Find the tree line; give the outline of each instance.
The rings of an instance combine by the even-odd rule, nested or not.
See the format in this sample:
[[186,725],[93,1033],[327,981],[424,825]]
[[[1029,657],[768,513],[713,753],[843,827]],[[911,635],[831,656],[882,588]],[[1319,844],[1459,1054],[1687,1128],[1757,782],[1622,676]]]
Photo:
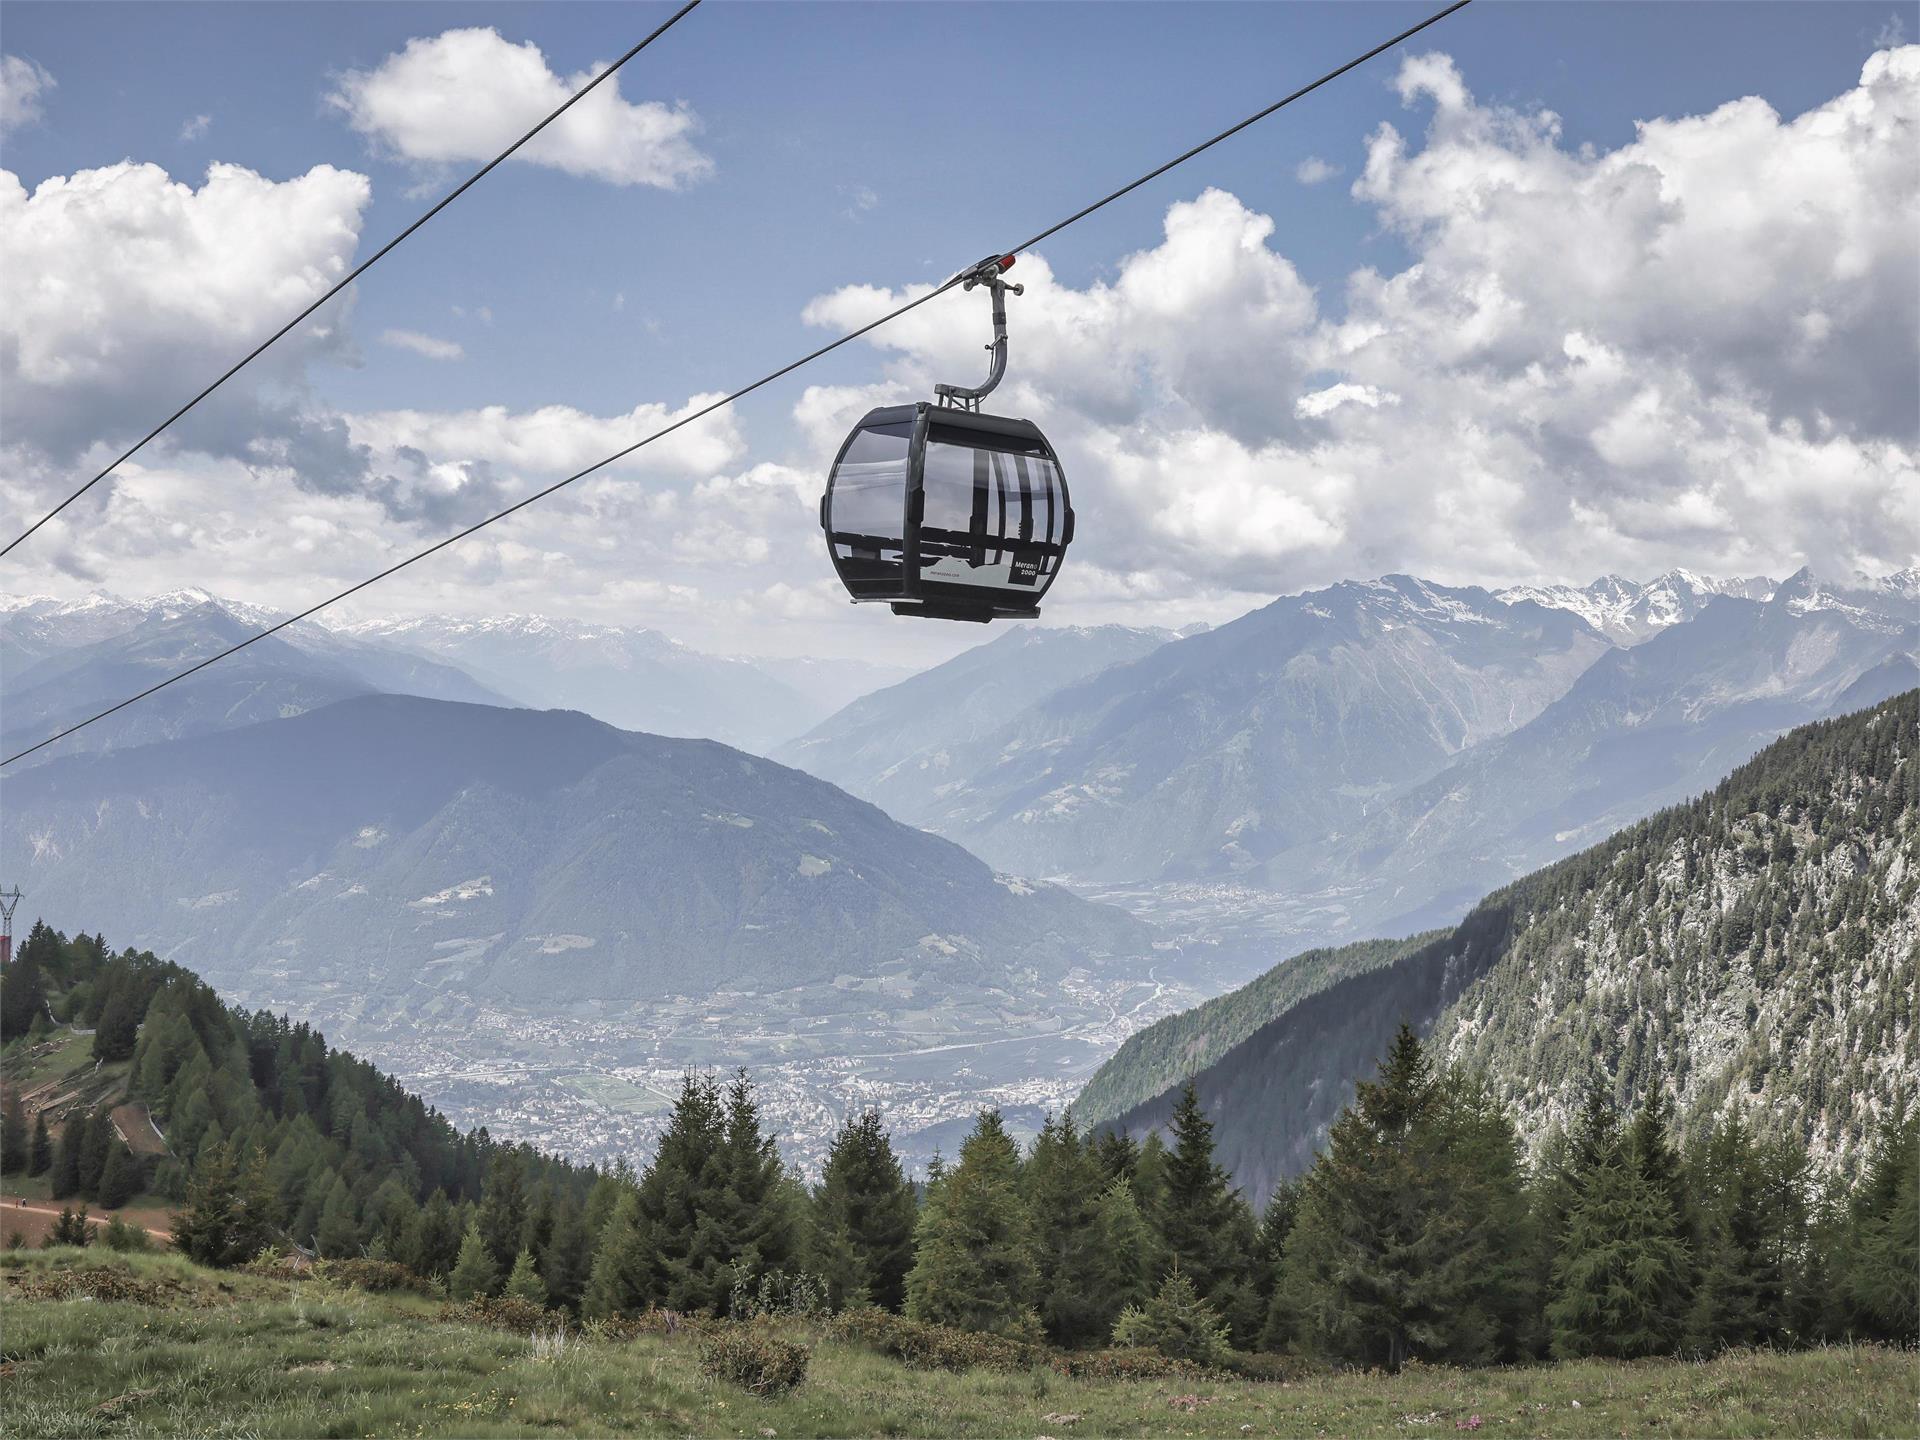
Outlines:
[[1215,1156],[1214,1127],[1189,1083],[1162,1134],[1084,1133],[1069,1115],[1050,1119],[1024,1149],[994,1110],[983,1111],[955,1157],[910,1182],[876,1111],[848,1117],[812,1186],[781,1158],[749,1077],[686,1076],[650,1162],[596,1170],[458,1131],[391,1080],[300,1025],[224,1006],[188,971],[37,927],[21,953],[44,977],[44,1016],[107,1016],[129,990],[147,997],[130,1046],[95,1026],[165,1131],[170,1154],[133,1182],[104,1108],[72,1111],[55,1138],[6,1097],[6,1168],[52,1173],[55,1192],[101,1199],[147,1183],[179,1200],[175,1244],[201,1262],[233,1266],[291,1242],[323,1256],[390,1259],[442,1284],[453,1298],[507,1294],[592,1318],[667,1309],[732,1315],[786,1301],[841,1309],[870,1304],[941,1325],[1076,1348],[1147,1342],[1205,1357],[1219,1348],[1297,1352],[1357,1365],[1518,1361],[1552,1356],[1702,1353],[1732,1345],[1799,1345],[1848,1336],[1912,1341],[1920,1254],[1920,1109],[1885,1115],[1869,1161],[1850,1188],[1820,1181],[1796,1141],[1755,1134],[1734,1110],[1680,1143],[1659,1090],[1622,1112],[1598,1075],[1579,1114],[1529,1162],[1510,1114],[1482,1079],[1457,1068],[1437,1069],[1408,1027],[1339,1116],[1310,1168],[1256,1212]]

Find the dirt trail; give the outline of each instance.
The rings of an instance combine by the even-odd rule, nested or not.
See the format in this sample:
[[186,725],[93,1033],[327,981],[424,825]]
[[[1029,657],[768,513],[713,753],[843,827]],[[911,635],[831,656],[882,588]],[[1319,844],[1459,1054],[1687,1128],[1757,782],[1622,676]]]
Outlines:
[[[62,1207],[55,1205],[21,1200],[17,1198],[8,1198],[4,1205],[0,1205],[0,1217],[24,1214],[57,1218]],[[142,1226],[146,1234],[155,1239],[170,1243],[172,1238],[170,1231]],[[89,1225],[103,1229],[110,1221],[111,1215],[90,1214],[86,1217]]]

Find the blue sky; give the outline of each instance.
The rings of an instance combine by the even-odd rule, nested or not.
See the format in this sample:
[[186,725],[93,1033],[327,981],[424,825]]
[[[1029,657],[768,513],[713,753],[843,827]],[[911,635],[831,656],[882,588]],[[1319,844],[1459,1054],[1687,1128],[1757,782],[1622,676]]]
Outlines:
[[[1031,231],[1428,12],[1430,5],[992,5],[732,4],[711,0],[623,72],[623,96],[687,106],[712,172],[674,189],[616,184],[531,165],[505,166],[385,260],[356,288],[349,351],[314,355],[300,381],[314,401],[344,413],[565,405],[599,417],[733,386],[825,338],[802,310],[839,286],[923,283]],[[324,163],[370,177],[354,259],[389,236],[470,165],[423,166],[359,134],[327,99],[348,72],[373,72],[411,40],[473,25],[537,47],[561,76],[599,65],[670,13],[663,5],[44,4],[12,0],[0,46],[51,76],[34,118],[6,134],[0,161],[25,187],[130,158],[197,186],[211,161],[241,165],[279,183]],[[1916,8],[1871,4],[1480,4],[1418,38],[1409,53],[1445,52],[1483,110],[1557,114],[1561,151],[1606,153],[1634,143],[1640,120],[1704,115],[1741,96],[1759,95],[1786,121],[1849,90],[1876,46],[1917,31]],[[1056,283],[1080,292],[1116,282],[1126,257],[1160,244],[1169,207],[1215,186],[1274,223],[1269,244],[1318,298],[1317,324],[1341,320],[1348,276],[1365,267],[1392,276],[1421,258],[1422,232],[1352,194],[1379,126],[1393,125],[1417,148],[1425,117],[1394,88],[1402,56],[1379,60],[1041,247]],[[857,347],[747,404],[731,466],[806,465],[812,453],[793,408],[804,384],[862,386],[928,355]],[[1314,567],[1199,571],[1153,601],[1168,618],[1227,610]],[[84,584],[108,559],[59,558],[46,551],[48,589]],[[462,358],[443,361],[379,342],[392,329],[456,343]],[[100,416],[102,440],[156,415]],[[1709,566],[1764,548],[1722,545],[1697,559]],[[1451,578],[1498,578],[1529,567],[1519,559]],[[1685,552],[1685,539],[1646,546],[1647,565]],[[1337,171],[1317,185],[1296,178],[1309,157]],[[302,579],[309,589],[347,564],[334,555]],[[419,590],[407,603],[464,603],[450,593]],[[1014,372],[1023,358],[1020,301],[1014,302]],[[1339,378],[1325,364],[1301,362],[1315,385]]]

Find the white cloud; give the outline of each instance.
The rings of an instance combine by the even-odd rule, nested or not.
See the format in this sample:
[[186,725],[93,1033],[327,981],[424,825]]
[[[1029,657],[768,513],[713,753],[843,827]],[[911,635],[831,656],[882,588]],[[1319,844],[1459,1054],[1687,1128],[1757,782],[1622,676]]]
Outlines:
[[50,73],[34,61],[20,56],[0,55],[0,135],[37,122],[42,118],[44,93],[56,87],[56,82]]
[[212,116],[203,113],[193,116],[183,124],[179,134],[179,140],[184,143],[199,140],[207,134],[212,122]]
[[[134,437],[185,399],[190,385],[221,371],[338,280],[350,265],[370,191],[365,177],[324,165],[280,183],[235,165],[213,164],[198,190],[152,164],[125,163],[44,180],[30,195],[12,173],[0,170],[0,413],[7,445],[71,462],[85,450]],[[296,444],[316,476],[351,457],[324,458],[311,448],[339,438],[325,423],[308,424],[301,390],[307,365],[317,356],[346,354],[344,297],[290,335],[175,429],[173,443],[238,455],[266,434]]]
[[[1617,151],[1566,147],[1554,116],[1479,104],[1448,56],[1413,56],[1397,73],[1403,100],[1431,111],[1423,141],[1381,126],[1353,192],[1412,252],[1400,273],[1354,272],[1341,305],[1311,293],[1272,245],[1273,224],[1217,190],[1170,210],[1163,244],[1122,260],[1117,279],[1078,290],[1058,284],[1041,256],[1020,257],[1029,295],[1012,303],[1012,362],[1004,408],[1038,417],[1062,451],[1082,519],[1079,558],[1104,577],[1154,576],[1177,591],[1276,590],[1398,568],[1461,581],[1654,572],[1677,563],[1728,573],[1885,570],[1920,555],[1920,294],[1920,176],[1910,139],[1920,121],[1920,47],[1874,54],[1854,89],[1791,121],[1747,99],[1699,116],[1649,121]],[[972,378],[983,322],[977,306],[949,296],[874,335],[899,394],[925,394],[933,379]],[[877,396],[874,388],[809,391],[798,418],[823,438]],[[851,286],[808,307],[816,324],[855,325],[906,296]]]
[[[565,78],[555,73],[534,43],[512,44],[491,28],[468,28],[412,40],[372,70],[347,72],[328,99],[357,130],[410,161],[444,163],[490,159],[561,103],[603,66]],[[521,150],[513,158],[616,184],[673,188],[709,173],[713,164],[691,141],[699,122],[688,108],[651,101],[629,102],[620,98],[620,75],[611,76]]]
[[1304,160],[1295,168],[1295,179],[1303,185],[1317,185],[1340,174],[1342,169],[1315,155]]
[[437,361],[458,360],[464,358],[464,348],[456,342],[405,329],[386,329],[379,337],[382,343],[391,347],[408,351]]

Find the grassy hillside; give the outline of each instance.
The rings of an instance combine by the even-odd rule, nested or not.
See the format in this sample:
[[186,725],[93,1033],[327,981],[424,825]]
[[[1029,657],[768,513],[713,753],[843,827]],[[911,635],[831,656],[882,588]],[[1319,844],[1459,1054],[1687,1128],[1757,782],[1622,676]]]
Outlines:
[[813,1348],[806,1382],[781,1398],[761,1399],[701,1373],[698,1341],[689,1331],[625,1341],[549,1338],[443,1320],[435,1301],[200,1269],[175,1256],[105,1258],[86,1250],[0,1256],[0,1293],[6,1298],[4,1430],[29,1435],[513,1436],[545,1433],[768,1436],[911,1435],[1399,1435],[1462,1430],[1565,1436],[1892,1435],[1910,1430],[1920,1356],[1873,1347],[1832,1348],[1795,1354],[1731,1353],[1708,1362],[1585,1362],[1527,1369],[1466,1370],[1414,1367],[1399,1375],[1297,1371],[1281,1382],[1212,1377],[1144,1380],[1071,1380],[1044,1369],[1022,1374],[923,1371],[788,1324],[787,1333]]
[[[1683,1132],[1735,1107],[1762,1131],[1791,1135],[1824,1169],[1852,1174],[1875,1119],[1920,1084],[1920,1028],[1914,1024],[1913,979],[1920,953],[1920,695],[1911,691],[1866,712],[1790,732],[1697,801],[1670,809],[1485,898],[1453,931],[1307,995],[1198,1074],[1201,1101],[1214,1120],[1221,1161],[1256,1200],[1305,1167],[1360,1076],[1370,1073],[1402,1020],[1432,1034],[1438,1053],[1485,1075],[1535,1144],[1575,1110],[1597,1057],[1619,1101],[1662,1086],[1674,1100]],[[1176,1097],[1165,1091],[1115,1122],[1134,1135],[1165,1125]]]
[[1075,1119],[1087,1128],[1103,1124],[1202,1071],[1257,1030],[1303,1000],[1343,980],[1378,969],[1442,937],[1440,931],[1401,940],[1366,941],[1339,947],[1311,949],[1288,959],[1241,988],[1164,1019],[1131,1036],[1091,1079],[1072,1106]]

